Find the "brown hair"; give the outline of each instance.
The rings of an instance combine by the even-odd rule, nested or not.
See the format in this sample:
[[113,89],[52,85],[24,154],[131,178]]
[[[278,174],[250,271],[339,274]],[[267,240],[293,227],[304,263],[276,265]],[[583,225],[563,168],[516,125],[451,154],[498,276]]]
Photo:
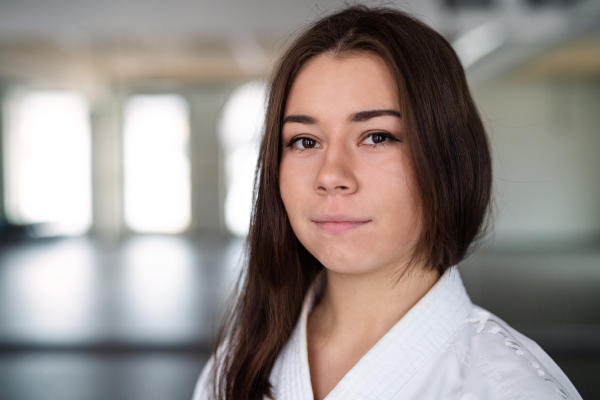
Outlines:
[[491,160],[485,131],[469,91],[462,66],[451,46],[444,38],[421,22],[402,12],[394,9],[353,6],[318,20],[294,41],[277,66],[270,89],[264,137],[261,146],[255,186],[255,203],[247,246],[247,267],[239,281],[235,305],[229,310],[217,341],[212,376],[213,394],[220,399],[262,399],[264,395],[272,397],[269,375],[280,351],[290,336],[298,318],[307,289],[322,266],[300,243],[291,228],[280,194],[279,183],[279,164],[281,156],[281,132],[286,100],[295,78],[304,64],[314,56],[325,53],[335,56],[358,52],[374,53],[385,61],[396,80],[412,166],[422,206],[421,231],[410,265],[417,265],[442,272],[461,261],[482,229],[490,202],[491,180]]

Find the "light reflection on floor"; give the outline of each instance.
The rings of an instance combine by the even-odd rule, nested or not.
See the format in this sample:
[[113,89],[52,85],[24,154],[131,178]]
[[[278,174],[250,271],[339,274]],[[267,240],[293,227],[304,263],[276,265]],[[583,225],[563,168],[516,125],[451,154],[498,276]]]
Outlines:
[[197,265],[192,249],[174,237],[151,237],[149,238],[137,238],[127,243],[124,249],[124,262],[122,267],[119,292],[123,308],[120,317],[123,332],[126,336],[140,340],[149,341],[194,340],[194,336],[198,334],[192,322],[201,304],[198,300],[199,294],[196,290],[199,282],[203,282],[201,265]]
[[0,331],[5,340],[15,339],[38,342],[62,342],[69,343],[88,340],[93,337],[99,326],[98,315],[98,273],[89,244],[83,241],[68,241],[60,244],[32,248],[25,251],[14,251],[3,254],[0,281],[4,319]]
[[215,304],[224,301],[224,287],[230,287],[236,273],[242,242],[214,239],[205,243],[196,243],[191,239],[173,236],[138,236],[129,238],[116,245],[107,245],[83,238],[4,245],[0,249],[0,341],[12,343],[61,344],[117,342],[156,344],[185,344],[211,341]]

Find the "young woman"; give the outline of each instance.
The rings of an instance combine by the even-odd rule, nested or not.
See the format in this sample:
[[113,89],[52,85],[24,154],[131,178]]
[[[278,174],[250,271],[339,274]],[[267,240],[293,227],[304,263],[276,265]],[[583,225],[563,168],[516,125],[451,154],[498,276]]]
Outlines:
[[351,7],[317,21],[292,44],[279,63],[272,82],[257,174],[256,200],[248,243],[248,261],[234,308],[229,312],[213,355],[198,382],[194,399],[408,399],[580,399],[573,385],[541,348],[499,319],[471,303],[454,266],[464,258],[472,242],[481,234],[490,201],[491,163],[486,134],[468,90],[462,66],[448,42],[425,25],[398,10]]

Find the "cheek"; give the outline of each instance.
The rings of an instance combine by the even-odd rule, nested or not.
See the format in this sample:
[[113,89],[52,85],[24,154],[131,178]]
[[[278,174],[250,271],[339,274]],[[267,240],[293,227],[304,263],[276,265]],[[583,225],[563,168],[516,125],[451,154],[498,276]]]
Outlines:
[[294,198],[293,187],[290,182],[291,178],[290,174],[289,167],[286,162],[282,159],[280,164],[279,173],[279,182],[280,194],[287,211],[289,200]]
[[372,168],[369,172],[370,179],[365,179],[365,190],[372,200],[372,204],[376,205],[376,212],[380,217],[390,240],[401,237],[410,238],[419,233],[420,217],[420,201],[410,167],[406,161],[399,162],[397,161],[378,168]]
[[303,203],[302,198],[307,195],[306,176],[298,166],[288,160],[284,157],[280,163],[279,174],[279,184],[281,197],[291,222],[293,222],[293,220],[299,212],[300,205]]
[[377,163],[371,162],[367,160],[363,163],[363,171],[361,175],[361,179],[365,192],[371,196],[382,197],[382,203],[388,204],[413,203],[415,199],[413,187],[414,187],[411,169],[407,161],[401,157],[390,157]]

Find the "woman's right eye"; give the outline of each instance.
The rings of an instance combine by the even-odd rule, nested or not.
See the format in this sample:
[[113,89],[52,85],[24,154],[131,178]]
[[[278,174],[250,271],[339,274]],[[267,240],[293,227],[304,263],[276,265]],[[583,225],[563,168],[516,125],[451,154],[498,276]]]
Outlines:
[[292,146],[300,150],[305,150],[319,147],[319,145],[317,141],[313,139],[300,137],[302,138],[299,138],[295,139],[287,146]]

